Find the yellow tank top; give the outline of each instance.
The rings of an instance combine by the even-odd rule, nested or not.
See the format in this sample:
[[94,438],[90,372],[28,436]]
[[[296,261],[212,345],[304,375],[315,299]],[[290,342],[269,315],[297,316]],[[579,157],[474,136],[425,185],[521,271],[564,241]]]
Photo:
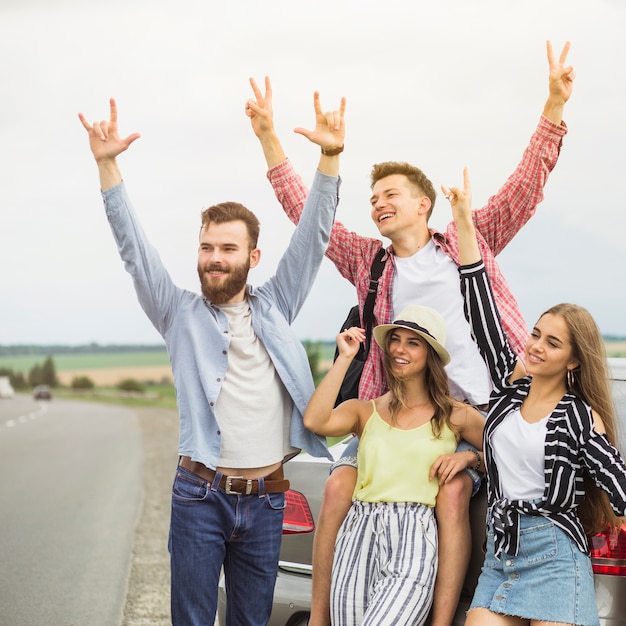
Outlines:
[[440,439],[434,436],[430,421],[414,429],[406,430],[394,428],[380,417],[372,399],[372,415],[366,424],[359,441],[358,456],[358,475],[353,497],[358,500],[369,502],[417,502],[434,507],[439,486],[438,479],[429,480],[429,472],[432,465],[439,455],[453,453],[457,445],[455,435],[447,425],[443,426]]

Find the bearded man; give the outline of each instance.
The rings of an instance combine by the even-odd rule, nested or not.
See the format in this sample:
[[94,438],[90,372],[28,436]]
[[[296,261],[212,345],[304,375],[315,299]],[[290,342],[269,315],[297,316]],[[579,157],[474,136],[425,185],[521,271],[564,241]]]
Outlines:
[[125,265],[133,280],[140,304],[165,341],[172,364],[180,419],[179,458],[173,485],[170,534],[172,619],[173,625],[214,626],[220,572],[223,567],[227,587],[227,623],[265,626],[270,618],[282,531],[283,510],[288,482],[283,476],[282,464],[303,449],[316,456],[330,456],[324,440],[305,429],[302,415],[315,388],[305,350],[290,326],[309,293],[327,247],[338,199],[339,153],[343,150],[345,100],[338,111],[324,114],[315,93],[316,127],[311,131],[298,131],[323,150],[303,215],[273,277],[257,288],[247,285],[248,271],[258,265],[261,255],[258,248],[259,220],[242,204],[230,202],[215,205],[203,211],[198,256],[198,270],[202,295],[175,286],[155,250],[148,242],[132,208],[115,158],[140,136],[135,133],[122,140],[118,135],[116,103],[110,100],[110,120],[91,124],[80,114],[99,173],[106,214]]

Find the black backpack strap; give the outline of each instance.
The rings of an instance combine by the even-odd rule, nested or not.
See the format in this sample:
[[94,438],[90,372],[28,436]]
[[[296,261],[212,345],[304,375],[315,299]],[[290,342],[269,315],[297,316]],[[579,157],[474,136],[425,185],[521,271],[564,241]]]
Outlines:
[[366,330],[365,349],[365,357],[369,353],[374,319],[374,306],[378,287],[378,283],[384,269],[385,263],[384,258],[386,251],[382,246],[374,258],[372,262],[370,273],[370,279],[368,293],[364,305],[362,319],[363,328]]

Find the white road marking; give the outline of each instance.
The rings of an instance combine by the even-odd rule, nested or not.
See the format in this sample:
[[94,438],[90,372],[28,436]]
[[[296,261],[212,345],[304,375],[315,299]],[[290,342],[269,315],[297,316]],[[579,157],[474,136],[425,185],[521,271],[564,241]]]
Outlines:
[[48,404],[43,402],[39,402],[36,410],[24,415],[19,416],[15,418],[7,420],[4,424],[5,427],[10,428],[15,427],[18,423],[23,424],[30,420],[35,420],[44,415],[48,412]]

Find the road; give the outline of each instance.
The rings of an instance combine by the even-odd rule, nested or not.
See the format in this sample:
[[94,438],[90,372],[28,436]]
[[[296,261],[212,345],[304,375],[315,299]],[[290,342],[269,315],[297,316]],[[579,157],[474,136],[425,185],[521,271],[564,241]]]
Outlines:
[[54,400],[36,402],[26,395],[0,401],[0,625],[5,626],[114,626],[122,620],[133,534],[142,499],[142,441],[135,413],[123,407]]

